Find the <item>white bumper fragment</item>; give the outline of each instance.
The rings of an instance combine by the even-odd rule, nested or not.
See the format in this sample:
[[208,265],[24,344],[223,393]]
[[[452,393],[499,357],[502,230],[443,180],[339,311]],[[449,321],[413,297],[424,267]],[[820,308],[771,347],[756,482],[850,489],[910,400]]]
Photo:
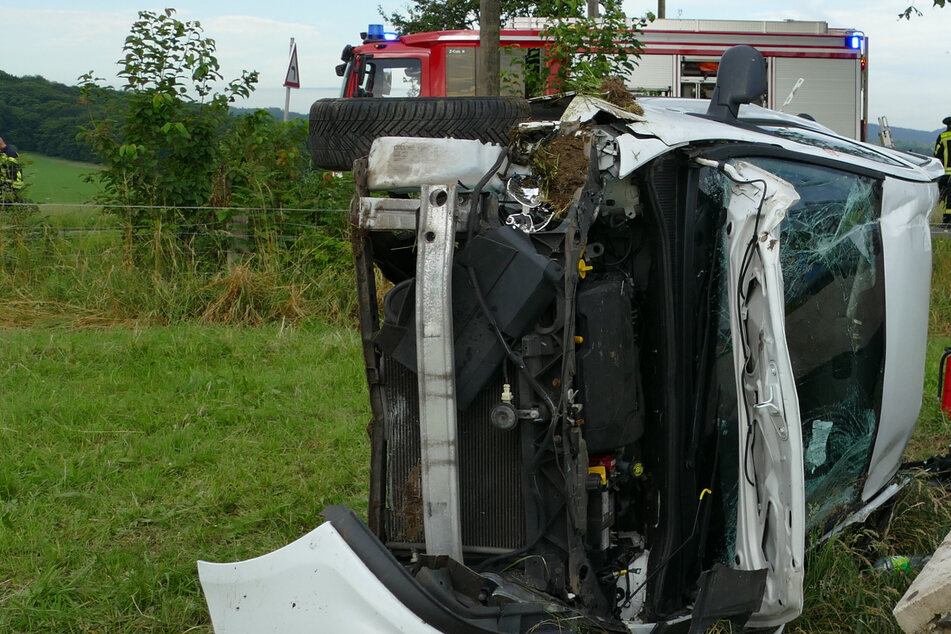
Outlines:
[[303,537],[276,551],[250,560],[232,563],[198,562],[198,572],[216,634],[313,634],[345,631],[349,634],[409,633],[416,634],[437,634],[437,630],[428,625],[401,603],[367,568],[330,523],[326,522]]

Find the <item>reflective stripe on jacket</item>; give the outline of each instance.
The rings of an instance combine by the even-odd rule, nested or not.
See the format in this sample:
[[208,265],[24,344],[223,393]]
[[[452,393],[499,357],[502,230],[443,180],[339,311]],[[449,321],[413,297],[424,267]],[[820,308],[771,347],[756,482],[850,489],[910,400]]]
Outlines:
[[17,158],[0,151],[0,185],[9,188],[18,189],[22,187],[22,173]]
[[934,156],[940,160],[944,166],[945,170],[945,174],[951,174],[951,156],[949,156],[949,144],[951,144],[951,130],[948,130],[941,133],[937,139],[934,152]]

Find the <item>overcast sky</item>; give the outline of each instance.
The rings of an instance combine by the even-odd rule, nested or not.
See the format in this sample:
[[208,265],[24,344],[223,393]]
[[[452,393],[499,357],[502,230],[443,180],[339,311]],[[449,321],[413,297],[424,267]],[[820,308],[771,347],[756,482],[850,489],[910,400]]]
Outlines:
[[[340,83],[333,70],[344,44],[355,43],[368,23],[380,21],[376,6],[392,11],[408,4],[405,0],[310,0],[306,2],[272,4],[258,0],[231,0],[227,1],[189,0],[149,7],[118,0],[0,0],[0,70],[16,75],[40,75],[51,80],[75,85],[78,75],[91,70],[118,86],[115,74],[125,36],[139,9],[158,11],[172,3],[180,20],[200,20],[207,36],[214,38],[225,78],[238,77],[243,69],[260,71],[260,82],[253,96],[242,105],[257,107],[283,107],[289,38],[297,38],[301,88],[292,91],[291,110],[306,113],[315,98],[337,96]],[[667,1],[667,18],[768,20],[791,19],[827,21],[830,26],[862,29],[869,37],[870,122],[885,114],[891,125],[927,130],[941,128],[941,119],[951,114],[951,39],[945,34],[951,25],[951,9],[931,9],[929,0],[921,1],[922,17],[898,21],[897,15],[907,4],[907,0],[774,1],[692,0],[685,2]],[[655,9],[657,4],[625,0],[625,10],[633,17]]]

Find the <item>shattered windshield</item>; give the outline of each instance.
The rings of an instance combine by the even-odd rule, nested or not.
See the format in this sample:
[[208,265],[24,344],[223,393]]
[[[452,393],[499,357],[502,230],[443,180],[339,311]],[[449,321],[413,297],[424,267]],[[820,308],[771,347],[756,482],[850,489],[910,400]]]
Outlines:
[[[837,519],[859,498],[868,466],[880,410],[884,353],[884,280],[880,224],[880,184],[873,179],[824,167],[776,159],[744,159],[790,182],[801,196],[800,202],[790,209],[781,226],[781,251],[786,303],[786,335],[794,371],[801,412],[808,529],[823,528],[826,522]],[[726,494],[723,511],[726,533],[724,560],[732,558],[737,464],[735,384],[732,365],[727,288],[720,288],[717,358],[711,393],[717,396],[717,423],[725,439],[719,469]],[[725,207],[728,188],[722,176],[710,169],[702,179],[698,205]],[[717,257],[722,279],[726,279],[725,231]]]
[[760,125],[761,129],[777,136],[807,145],[844,153],[882,163],[895,166],[902,166],[903,164],[881,153],[875,151],[860,144],[804,128],[781,126]]

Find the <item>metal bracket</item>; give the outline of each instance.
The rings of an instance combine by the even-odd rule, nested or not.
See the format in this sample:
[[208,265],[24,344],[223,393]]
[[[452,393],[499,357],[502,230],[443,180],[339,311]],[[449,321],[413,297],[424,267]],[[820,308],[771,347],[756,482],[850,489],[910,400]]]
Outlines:
[[[421,199],[405,199],[361,197],[359,201],[359,211],[358,222],[359,228],[368,231],[416,231],[418,215],[421,209]],[[453,215],[455,215],[455,231],[465,230],[469,211],[468,206],[455,207],[455,198],[453,198]]]
[[451,289],[451,276],[455,229],[454,209],[456,200],[456,186],[422,186],[420,204],[417,243],[415,306],[421,451],[421,486],[426,552],[430,555],[447,555],[463,563],[457,455],[456,392],[455,384]]

